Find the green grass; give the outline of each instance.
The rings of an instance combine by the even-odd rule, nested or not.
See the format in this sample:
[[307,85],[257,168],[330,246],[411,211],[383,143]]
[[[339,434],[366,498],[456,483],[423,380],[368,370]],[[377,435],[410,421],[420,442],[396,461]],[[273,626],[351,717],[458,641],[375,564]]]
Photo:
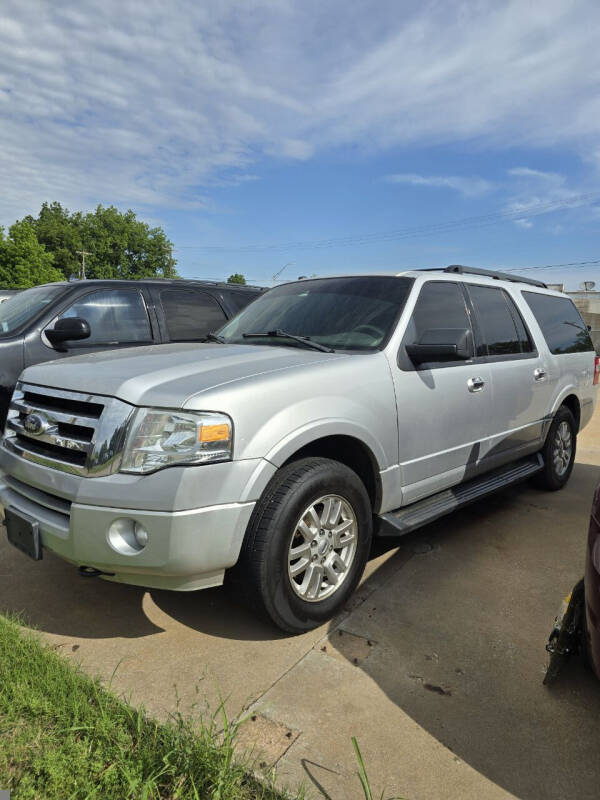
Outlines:
[[16,622],[0,615],[0,789],[10,789],[13,800],[59,800],[93,798],[100,800],[189,800],[283,800],[283,795],[249,775],[249,765],[237,763],[233,757],[238,724],[228,722],[222,713],[194,725],[177,713],[167,724],[152,720],[144,711],[127,705],[41,642],[38,637],[21,629]]

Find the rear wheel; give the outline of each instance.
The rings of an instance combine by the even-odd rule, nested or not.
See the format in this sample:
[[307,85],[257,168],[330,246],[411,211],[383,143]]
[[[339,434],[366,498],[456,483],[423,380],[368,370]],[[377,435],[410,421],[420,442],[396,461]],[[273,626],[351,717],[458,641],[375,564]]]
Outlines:
[[544,469],[533,480],[538,487],[551,491],[559,490],[567,483],[573,467],[576,449],[576,427],[574,418],[570,410],[565,406],[561,406],[557,411],[549,430],[542,453],[544,460]]
[[358,584],[368,556],[372,535],[372,512],[367,492],[360,478],[346,466],[333,460],[321,458],[307,458],[289,464],[277,473],[255,509],[236,571],[238,584],[242,584],[253,601],[282,630],[294,633],[310,630],[334,616],[343,606]]

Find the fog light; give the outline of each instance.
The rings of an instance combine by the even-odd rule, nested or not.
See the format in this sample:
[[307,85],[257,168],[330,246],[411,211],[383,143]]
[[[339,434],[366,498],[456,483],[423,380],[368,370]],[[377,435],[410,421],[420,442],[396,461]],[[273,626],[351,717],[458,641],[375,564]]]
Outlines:
[[147,530],[138,522],[134,522],[134,536],[137,543],[142,550],[147,544],[149,537]]
[[113,521],[108,529],[107,538],[109,545],[117,552],[124,555],[135,555],[143,550],[148,542],[149,536],[147,531],[143,525],[132,519],[128,518],[120,518]]

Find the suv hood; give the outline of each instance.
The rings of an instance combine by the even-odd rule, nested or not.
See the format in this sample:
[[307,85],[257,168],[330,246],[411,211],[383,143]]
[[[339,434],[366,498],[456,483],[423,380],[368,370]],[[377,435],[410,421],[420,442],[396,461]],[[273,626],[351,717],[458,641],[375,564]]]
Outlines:
[[182,408],[191,396],[228,384],[261,375],[323,362],[347,358],[344,354],[330,354],[290,346],[199,344],[198,343],[148,346],[94,353],[44,363],[27,368],[20,379],[29,383],[91,394],[97,394],[115,397],[135,405]]

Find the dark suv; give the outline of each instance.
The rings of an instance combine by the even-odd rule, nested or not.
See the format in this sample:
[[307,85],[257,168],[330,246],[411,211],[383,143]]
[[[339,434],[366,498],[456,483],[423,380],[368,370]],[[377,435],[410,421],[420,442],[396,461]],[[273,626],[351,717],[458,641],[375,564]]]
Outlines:
[[201,341],[264,291],[260,288],[212,282],[177,280],[87,280],[43,285],[16,294],[0,304],[0,431],[3,427],[8,405],[19,374],[28,366],[60,357],[116,348],[175,342]]

